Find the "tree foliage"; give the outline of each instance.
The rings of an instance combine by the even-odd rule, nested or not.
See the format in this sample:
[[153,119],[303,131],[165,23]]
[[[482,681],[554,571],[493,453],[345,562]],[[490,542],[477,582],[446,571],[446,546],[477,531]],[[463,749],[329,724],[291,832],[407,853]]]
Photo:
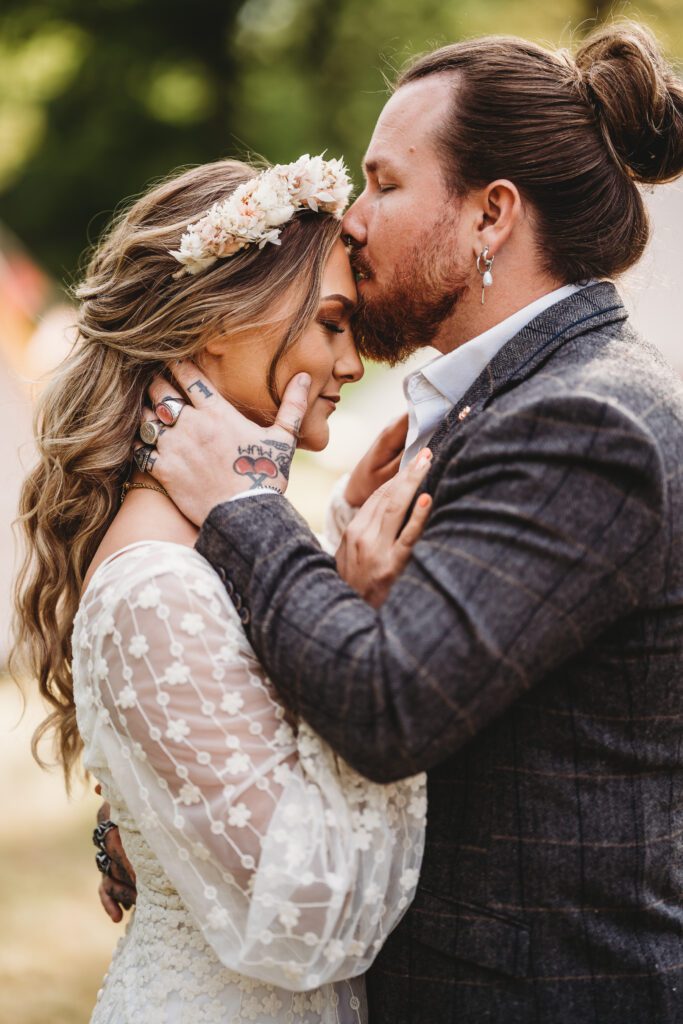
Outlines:
[[[610,11],[585,0],[568,0],[541,8],[524,0],[490,0],[485,6],[466,0],[458,4],[430,0],[171,0],[2,0],[0,32],[0,216],[60,280],[71,279],[85,245],[94,241],[116,206],[174,168],[230,155],[262,154],[272,160],[288,160],[305,151],[344,155],[357,178],[359,161],[378,112],[386,98],[386,82],[410,54],[468,35],[509,32],[563,45]],[[649,0],[653,8],[641,5],[637,13],[660,33],[674,54],[683,40],[683,17],[676,0]]]

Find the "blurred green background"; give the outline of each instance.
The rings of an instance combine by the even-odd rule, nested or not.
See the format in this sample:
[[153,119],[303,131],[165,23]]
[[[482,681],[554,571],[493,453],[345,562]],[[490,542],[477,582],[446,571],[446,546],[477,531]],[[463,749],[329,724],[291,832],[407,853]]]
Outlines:
[[[522,0],[488,0],[484,3],[431,0],[3,0],[0,9],[0,215],[58,281],[71,275],[87,238],[94,239],[117,204],[175,166],[256,151],[275,161],[287,161],[308,150],[344,154],[357,179],[360,157],[386,93],[383,79],[409,55],[467,35],[513,33],[565,46],[611,11],[596,0],[566,0],[543,4]],[[679,0],[644,0],[640,4],[611,7],[612,12],[642,18],[657,31],[673,56],[683,51],[683,6]]]
[[[287,161],[306,151],[344,155],[358,185],[360,158],[386,94],[385,80],[412,54],[470,35],[507,32],[568,48],[597,22],[618,14],[643,20],[657,32],[674,61],[683,55],[683,7],[680,0],[652,0],[614,7],[590,0],[453,2],[412,0],[0,0],[0,456],[5,484],[0,489],[0,549],[4,592],[8,592],[9,532],[21,470],[16,451],[30,463],[30,378],[50,365],[55,342],[72,312],[54,313],[87,245],[95,241],[118,204],[173,168],[232,155],[262,154],[272,161]],[[33,698],[18,728],[20,705],[15,687],[0,676],[0,906],[0,1024],[85,1024],[120,927],[110,924],[96,901],[97,878],[89,836],[98,800],[86,787],[66,801],[59,774],[44,774],[29,760],[29,734],[42,713]],[[376,425],[401,403],[401,371],[383,372],[379,403],[376,370],[366,380],[335,417],[331,453],[316,460],[304,456],[292,480],[292,497],[317,525],[332,476],[370,441]],[[662,296],[670,296],[683,268],[678,217],[682,206],[673,193],[654,209],[659,264],[640,280],[644,320],[656,339],[670,329],[675,363],[681,314],[672,315]],[[0,607],[0,665],[6,645],[6,612]]]

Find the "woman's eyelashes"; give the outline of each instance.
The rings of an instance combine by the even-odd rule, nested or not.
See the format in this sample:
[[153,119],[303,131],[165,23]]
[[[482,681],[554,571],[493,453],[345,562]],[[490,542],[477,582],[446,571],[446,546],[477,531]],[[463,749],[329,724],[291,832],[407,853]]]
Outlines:
[[344,333],[345,327],[339,323],[331,320],[320,319],[319,323],[328,331],[335,334],[340,334]]

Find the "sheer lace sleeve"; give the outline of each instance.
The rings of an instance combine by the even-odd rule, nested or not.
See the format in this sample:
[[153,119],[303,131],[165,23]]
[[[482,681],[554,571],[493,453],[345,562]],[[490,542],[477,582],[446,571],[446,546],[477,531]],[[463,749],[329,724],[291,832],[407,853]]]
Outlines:
[[326,511],[324,531],[324,539],[321,540],[321,544],[328,553],[335,554],[339,546],[342,537],[346,529],[354,518],[358,510],[345,499],[345,492],[351,474],[345,473],[334,485]]
[[94,578],[78,613],[74,635],[74,681],[79,681],[79,724],[86,740],[86,763],[95,771],[104,764],[144,836],[222,962],[233,970],[290,989],[306,989],[364,972],[414,895],[422,853],[426,803],[424,775],[387,786],[370,783],[341,761],[304,723],[292,729],[248,643],[238,616],[214,570],[194,551],[170,544],[149,544],[118,556]]

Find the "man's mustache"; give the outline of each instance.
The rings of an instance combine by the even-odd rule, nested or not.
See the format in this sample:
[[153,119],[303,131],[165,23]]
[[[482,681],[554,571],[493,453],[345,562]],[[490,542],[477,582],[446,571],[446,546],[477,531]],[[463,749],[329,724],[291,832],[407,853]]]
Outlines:
[[358,249],[351,247],[349,253],[349,257],[352,269],[357,278],[361,277],[368,278],[372,276],[372,267],[366,255]]

